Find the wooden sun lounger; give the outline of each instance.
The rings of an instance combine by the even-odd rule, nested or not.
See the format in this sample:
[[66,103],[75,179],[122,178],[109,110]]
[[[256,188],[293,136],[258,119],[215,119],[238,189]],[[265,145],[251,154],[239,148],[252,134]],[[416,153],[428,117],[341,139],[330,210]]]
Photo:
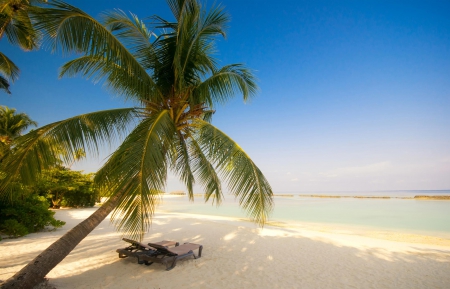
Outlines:
[[[123,238],[123,240],[131,244],[130,246],[121,249],[117,249],[116,252],[119,253],[119,258],[133,257],[137,258],[139,264],[143,264],[145,262],[141,258],[141,256],[151,255],[157,253],[157,249],[148,245],[141,243],[131,239]],[[163,240],[163,241],[152,244],[166,248],[172,246],[178,246],[179,244],[178,242],[172,241]]]
[[[183,244],[176,247],[167,248],[158,244],[153,243],[149,243],[148,245],[157,249],[157,253],[150,255],[143,255],[140,259],[144,261],[145,265],[150,265],[155,262],[165,264],[167,272],[172,269],[176,266],[177,261],[184,258],[192,256],[196,259],[201,257],[203,246],[198,244],[188,243]],[[198,255],[196,256],[193,251],[198,249]]]

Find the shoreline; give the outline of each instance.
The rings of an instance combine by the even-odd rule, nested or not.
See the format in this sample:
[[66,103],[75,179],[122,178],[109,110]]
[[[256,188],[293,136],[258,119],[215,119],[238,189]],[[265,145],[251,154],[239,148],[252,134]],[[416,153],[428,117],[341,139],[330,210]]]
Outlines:
[[[290,222],[273,220],[269,220],[263,229],[279,229],[314,232],[321,233],[327,233],[339,235],[349,235],[365,237],[389,241],[420,244],[427,245],[450,247],[450,233],[442,232],[427,231],[390,229],[366,226],[345,224],[335,223],[337,224],[313,222],[304,222],[294,221]],[[182,216],[188,218],[193,218],[214,220],[218,221],[225,220],[244,223],[256,227],[253,222],[248,219],[243,218],[190,213],[186,213],[172,212],[168,210],[161,210],[160,213],[177,216]]]
[[[360,231],[381,231],[391,233],[403,232],[409,234],[430,236],[450,239],[450,227],[447,221],[450,217],[449,202],[437,200],[405,200],[399,199],[325,198],[280,197],[274,196],[275,206],[270,216],[269,221],[277,226],[287,227],[298,224],[302,227],[306,225],[313,230],[317,227],[328,227],[332,229],[336,227],[343,227],[360,234]],[[189,202],[186,196],[164,196],[159,208],[160,211],[245,218],[247,214],[238,206],[238,200],[228,196],[219,208],[197,197],[194,202]]]
[[[411,197],[389,196],[369,196],[357,195],[353,196],[343,195],[306,195],[300,194],[299,197],[303,197],[324,198],[348,198],[369,199],[397,199],[418,200],[450,200],[450,195],[416,195]],[[295,195],[279,195],[275,194],[274,196],[277,197],[295,197]]]
[[[59,289],[70,288],[247,288],[396,288],[443,288],[450,283],[450,245],[436,243],[433,238],[414,243],[414,238],[400,234],[401,238],[395,241],[384,238],[384,234],[361,235],[355,230],[337,226],[331,229],[323,224],[304,224],[299,227],[276,223],[260,229],[253,223],[238,218],[165,212],[159,211],[154,217],[151,230],[144,238],[145,242],[168,240],[197,243],[204,246],[202,258],[181,260],[172,271],[166,271],[159,263],[149,266],[139,265],[132,258],[119,259],[115,250],[127,246],[125,242],[121,241],[121,234],[115,231],[108,218],[81,242],[67,258],[48,274],[49,285]],[[60,236],[92,213],[97,208],[57,210],[55,217],[68,222],[64,227],[52,232],[35,233],[19,239],[5,239],[0,242],[0,280],[5,280],[17,271]]]
[[[277,197],[289,198],[298,197],[323,198],[346,198],[369,199],[395,199],[418,200],[443,200],[447,201],[450,200],[450,195],[425,195],[403,196],[386,196],[364,195],[332,195],[310,194],[275,194],[272,196]],[[169,197],[170,198],[187,196],[187,193],[170,193],[161,195],[165,198]],[[196,193],[192,195],[195,197],[203,197],[205,194]]]

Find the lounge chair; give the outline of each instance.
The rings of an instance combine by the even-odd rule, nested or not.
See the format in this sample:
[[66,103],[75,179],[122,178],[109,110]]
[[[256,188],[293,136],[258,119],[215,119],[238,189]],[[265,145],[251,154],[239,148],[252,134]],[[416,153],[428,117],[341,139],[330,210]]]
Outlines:
[[[117,249],[116,252],[119,253],[119,258],[133,257],[137,258],[139,264],[143,264],[145,262],[141,258],[141,256],[150,255],[157,253],[157,249],[147,245],[130,239],[124,238],[122,239],[132,245],[122,249]],[[166,248],[170,246],[178,246],[179,242],[163,240],[163,241],[152,244]]]
[[[145,265],[150,265],[155,262],[165,264],[167,272],[172,269],[176,266],[177,261],[184,258],[192,256],[196,259],[201,257],[203,246],[198,244],[189,243],[185,243],[176,247],[168,248],[158,244],[152,243],[147,244],[152,247],[157,249],[156,253],[149,255],[145,255],[141,256],[141,260],[144,261]],[[198,249],[198,255],[196,256],[193,251]]]

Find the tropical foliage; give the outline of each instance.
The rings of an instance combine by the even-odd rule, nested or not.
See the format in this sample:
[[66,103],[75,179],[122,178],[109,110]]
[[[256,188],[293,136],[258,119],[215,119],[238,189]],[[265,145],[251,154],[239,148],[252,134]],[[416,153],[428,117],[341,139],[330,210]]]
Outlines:
[[4,200],[0,200],[0,232],[14,238],[26,235],[27,234],[40,231],[47,227],[51,226],[54,228],[58,228],[64,225],[65,221],[56,220],[54,217],[55,212],[48,210],[48,203],[45,197],[41,197],[35,194],[28,194],[15,199],[12,203]]
[[11,93],[9,89],[10,85],[10,82],[14,82],[18,78],[20,70],[19,69],[8,57],[1,52],[0,53],[0,91],[1,89],[5,91],[9,94]]
[[14,139],[22,134],[25,130],[31,126],[37,126],[37,123],[30,118],[27,114],[23,113],[17,113],[15,109],[4,106],[0,106],[0,140],[3,144],[7,145],[11,144]]
[[[0,106],[0,163],[11,151],[11,147],[14,139],[21,135],[25,130],[31,126],[37,126],[36,122],[30,119],[28,115],[24,113],[17,113],[15,109],[11,109],[5,106]],[[1,167],[0,168],[0,179],[2,178]]]
[[[32,22],[32,14],[37,8],[35,4],[47,2],[46,0],[0,0],[0,40],[6,35],[6,37],[11,44],[18,46],[24,50],[32,50],[39,47],[40,33],[34,26]],[[0,89],[2,89],[9,93],[10,82],[14,82],[19,77],[19,69],[7,56],[0,52]]]
[[[10,237],[19,237],[30,233],[39,231],[48,226],[52,226],[56,228],[61,226],[65,223],[54,219],[54,212],[48,210],[48,203],[45,197],[40,197],[33,188],[24,186],[18,182],[14,182],[15,194],[9,199],[0,199],[0,231]],[[31,126],[38,126],[26,113],[17,113],[15,109],[12,109],[5,106],[0,106],[0,162],[9,155],[13,155],[14,145],[14,140],[18,137]],[[0,170],[0,180],[4,177],[4,173]]]
[[69,207],[92,207],[99,198],[99,190],[93,185],[93,174],[84,174],[79,171],[73,171],[62,166],[56,166],[49,170],[44,170],[36,185],[31,188],[33,193],[46,197],[50,205],[54,208],[59,208],[60,206]]
[[240,64],[217,67],[218,60],[213,57],[216,36],[224,36],[229,17],[219,5],[206,13],[196,1],[172,1],[167,1],[177,22],[168,21],[156,16],[152,17],[151,27],[147,26],[133,14],[128,15],[121,11],[106,12],[100,22],[75,7],[59,1],[52,2],[53,7],[41,14],[37,26],[53,39],[53,49],[60,49],[65,53],[83,51],[84,55],[65,64],[61,70],[60,76],[80,76],[103,82],[114,93],[134,101],[139,107],[91,113],[45,126],[21,138],[17,145],[17,155],[21,156],[10,161],[8,172],[9,177],[19,178],[26,183],[35,181],[38,172],[45,167],[45,162],[35,160],[37,154],[47,159],[55,152],[51,145],[55,142],[63,146],[68,153],[65,157],[69,160],[76,149],[96,152],[101,141],[110,141],[111,137],[128,134],[122,143],[96,175],[95,181],[100,185],[107,188],[111,195],[121,195],[120,200],[113,217],[119,227],[134,237],[141,237],[150,224],[151,217],[158,202],[158,192],[164,189],[169,169],[183,181],[191,198],[196,181],[204,188],[206,199],[220,204],[222,197],[221,178],[228,183],[228,190],[236,196],[252,218],[261,225],[265,222],[272,205],[271,188],[261,172],[237,143],[209,122],[216,105],[224,103],[240,92],[246,102],[257,90],[253,73]]

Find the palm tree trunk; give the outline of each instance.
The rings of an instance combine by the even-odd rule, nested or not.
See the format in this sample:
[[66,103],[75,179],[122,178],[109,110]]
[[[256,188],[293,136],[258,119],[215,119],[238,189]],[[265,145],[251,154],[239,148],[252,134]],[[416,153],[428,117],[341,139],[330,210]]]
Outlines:
[[70,253],[87,235],[101,223],[116,206],[118,204],[120,196],[117,195],[110,198],[108,201],[85,220],[70,230],[60,238],[13,276],[0,285],[2,289],[11,288],[32,288],[43,281],[46,275]]

